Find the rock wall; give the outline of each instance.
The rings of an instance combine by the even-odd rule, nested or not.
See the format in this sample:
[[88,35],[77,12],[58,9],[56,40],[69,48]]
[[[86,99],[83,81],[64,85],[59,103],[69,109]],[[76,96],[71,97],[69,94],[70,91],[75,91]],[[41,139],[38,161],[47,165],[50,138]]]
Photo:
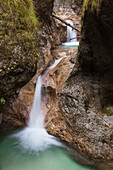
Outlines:
[[[89,74],[94,77],[98,78],[101,85],[100,86],[100,104],[102,109],[113,104],[113,85],[112,87],[113,81],[113,75],[112,77],[113,71],[113,66],[112,68],[113,62],[113,12],[113,4],[112,0],[107,1],[105,0],[100,0],[102,1],[97,1],[96,4],[94,2],[87,4],[85,0],[83,10],[85,10],[82,19],[82,25],[83,23],[82,30],[82,38],[80,44],[79,52],[78,56],[81,69],[84,74]],[[95,106],[99,107],[98,104]]]
[[[63,87],[59,95],[59,102],[57,115],[48,123],[47,128],[48,132],[66,141],[81,152],[81,154],[84,154],[93,160],[95,159],[112,160],[113,158],[113,100],[113,61],[113,4],[112,0],[107,1],[105,0],[95,0],[91,1],[89,0],[85,0],[83,5],[82,22],[82,28],[80,45],[78,51],[77,60],[75,57],[75,65],[71,75],[66,82]],[[105,169],[112,169],[113,164],[106,163]],[[102,163],[99,163],[100,168]]]

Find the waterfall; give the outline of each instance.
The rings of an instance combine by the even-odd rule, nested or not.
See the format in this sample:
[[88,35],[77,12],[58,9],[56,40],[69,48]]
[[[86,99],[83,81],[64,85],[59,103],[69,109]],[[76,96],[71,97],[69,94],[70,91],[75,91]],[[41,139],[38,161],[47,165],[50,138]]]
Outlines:
[[41,114],[41,89],[42,81],[42,77],[43,76],[39,75],[36,86],[34,97],[32,108],[30,115],[28,126],[31,127],[43,128],[44,117],[42,112]]
[[[14,137],[18,138],[20,143],[18,144],[25,150],[30,151],[34,151],[36,152],[41,151],[46,149],[52,145],[62,146],[62,144],[56,140],[56,139],[54,136],[50,135],[47,133],[45,128],[44,127],[44,121],[46,113],[44,113],[44,112],[41,106],[42,106],[42,102],[41,100],[42,96],[41,89],[42,85],[43,77],[47,75],[48,72],[56,67],[58,63],[63,59],[61,58],[59,58],[59,59],[55,61],[53,65],[49,67],[48,71],[43,75],[39,75],[36,86],[33,103],[32,108],[30,114],[28,125],[25,129],[21,131],[16,134],[15,134],[11,136]],[[46,93],[45,96],[46,98]]]
[[[67,26],[67,42],[76,42],[77,40],[76,35],[76,31],[74,30],[69,26]],[[74,25],[72,20],[66,20],[67,22],[68,23],[73,26]]]
[[[77,47],[79,45],[79,41],[77,41],[76,35],[77,37],[76,32],[77,31],[73,30],[70,26],[67,26],[67,42],[61,44],[64,46],[75,47]],[[67,22],[68,23],[73,26],[74,25],[72,20],[66,20]]]
[[[48,68],[48,71],[46,71],[46,72],[43,76],[39,75],[36,86],[34,97],[33,103],[31,111],[28,125],[30,127],[41,128],[45,127],[42,125],[44,125],[44,121],[46,113],[44,113],[44,112],[41,108],[41,89],[43,77],[49,72],[49,70],[54,69],[57,65],[62,59],[63,58],[60,58],[56,60],[53,65]],[[45,96],[46,97],[47,97],[46,93]],[[47,91],[46,92],[47,94]]]

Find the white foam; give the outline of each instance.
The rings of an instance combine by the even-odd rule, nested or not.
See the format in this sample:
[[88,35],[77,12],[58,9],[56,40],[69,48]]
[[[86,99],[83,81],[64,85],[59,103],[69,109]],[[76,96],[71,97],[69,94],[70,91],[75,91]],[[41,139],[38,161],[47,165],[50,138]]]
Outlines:
[[67,46],[78,46],[79,44],[78,40],[77,42],[68,42],[62,43],[62,45]]
[[37,152],[42,151],[48,148],[52,145],[58,146],[62,146],[63,145],[54,138],[56,137],[52,137],[54,136],[48,134],[44,128],[34,128],[28,127],[24,129],[16,134],[12,135],[12,137],[20,139],[19,140],[19,144],[24,150]]

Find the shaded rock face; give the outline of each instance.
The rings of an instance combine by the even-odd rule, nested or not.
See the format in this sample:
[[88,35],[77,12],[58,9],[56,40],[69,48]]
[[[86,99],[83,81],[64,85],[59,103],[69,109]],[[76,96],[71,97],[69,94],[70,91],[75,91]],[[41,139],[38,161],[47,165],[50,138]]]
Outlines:
[[88,11],[89,9],[86,10],[83,19],[82,17],[83,22],[82,33],[83,36],[81,42],[79,50],[80,54],[79,53],[79,58],[81,65],[81,67],[83,71],[87,71],[96,74],[96,73],[101,75],[99,76],[105,76],[110,70],[110,72],[113,71],[113,66],[112,68],[113,60],[113,29],[112,31],[113,25],[113,4],[112,0],[106,1],[107,0],[103,0],[98,8],[99,8],[97,12],[95,11],[90,12]]
[[[93,2],[89,1],[85,8],[84,15],[82,19],[83,21],[81,41],[79,46],[77,60],[75,57],[75,65],[73,69],[72,73],[68,80],[64,85],[59,95],[58,107],[57,111],[54,116],[48,124],[47,127],[48,132],[66,141],[80,151],[81,153],[86,155],[92,159],[97,158],[95,159],[112,160],[113,158],[113,141],[112,137],[113,123],[113,69],[113,31],[113,1],[109,0],[110,1],[102,0],[97,10],[95,6],[91,7]],[[113,169],[113,164],[108,164],[108,166],[99,165],[101,169]]]
[[113,104],[113,84],[113,75],[112,77],[113,71],[113,66],[112,68],[113,62],[113,12],[113,1],[111,0],[108,1],[104,0],[100,3],[99,9],[92,10],[92,12],[87,9],[86,10],[83,18],[81,19],[83,20],[82,35],[83,36],[81,40],[80,45],[78,56],[82,72],[86,74],[90,74],[94,76],[98,77],[99,81],[105,85],[100,86],[101,91],[102,89],[102,93],[100,92],[101,103],[102,109],[105,107]]
[[40,29],[38,33],[38,40],[39,52],[41,57],[40,58],[40,66],[38,67],[39,71],[44,64],[46,68],[46,66],[51,59],[52,61],[51,49],[55,48],[55,45],[60,43],[59,37],[60,37],[57,30],[56,24],[52,16],[52,13],[54,4],[54,0],[33,0],[34,2],[35,9],[36,15],[39,19],[40,25]]
[[52,13],[54,4],[54,0],[45,0],[47,1],[43,0],[33,0],[35,4],[36,12],[37,10],[37,15],[39,15],[40,19],[41,20],[45,23],[51,24],[51,18],[50,20]]

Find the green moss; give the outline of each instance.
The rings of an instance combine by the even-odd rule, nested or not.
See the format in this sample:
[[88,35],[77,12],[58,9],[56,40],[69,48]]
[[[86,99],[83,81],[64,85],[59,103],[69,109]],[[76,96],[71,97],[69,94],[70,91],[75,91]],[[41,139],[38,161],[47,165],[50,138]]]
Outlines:
[[84,3],[82,9],[82,19],[84,16],[85,11],[93,12],[96,11],[98,13],[100,9],[100,7],[102,0],[84,0]]
[[2,96],[0,99],[0,103],[3,104],[5,104],[6,101],[5,100]]
[[62,67],[62,65],[61,63],[58,67],[60,67],[58,68]]
[[65,82],[66,83],[68,83],[70,79],[73,74],[73,71],[71,71],[70,74]]
[[37,42],[36,44],[37,39],[37,35],[40,25],[37,17],[36,16],[34,9],[34,5],[32,0],[1,0],[0,5],[0,14],[1,12],[0,19],[2,23],[1,26],[1,33],[2,45],[1,43],[2,54],[6,53],[6,57],[7,56],[11,58],[14,54],[13,55],[16,46],[18,45],[20,46],[22,55],[24,54],[26,57],[27,59],[28,55],[28,51],[30,54],[32,53],[31,57],[33,57],[33,55],[36,57],[38,53],[37,48]]
[[107,109],[103,110],[103,113],[109,115],[107,116],[112,116],[113,115],[113,111],[112,110],[108,110]]
[[79,64],[78,58],[77,56],[76,62],[76,66],[80,65]]
[[65,82],[66,83],[68,83],[69,79],[69,76]]
[[[6,19],[10,18],[9,24],[11,25],[9,26],[15,27],[15,26],[20,28],[24,28],[26,25],[30,30],[33,27],[37,26],[37,19],[35,14],[34,7],[32,0],[1,0],[1,5],[4,10],[6,13],[3,14],[3,17],[8,18]],[[17,21],[16,23],[14,22]]]

